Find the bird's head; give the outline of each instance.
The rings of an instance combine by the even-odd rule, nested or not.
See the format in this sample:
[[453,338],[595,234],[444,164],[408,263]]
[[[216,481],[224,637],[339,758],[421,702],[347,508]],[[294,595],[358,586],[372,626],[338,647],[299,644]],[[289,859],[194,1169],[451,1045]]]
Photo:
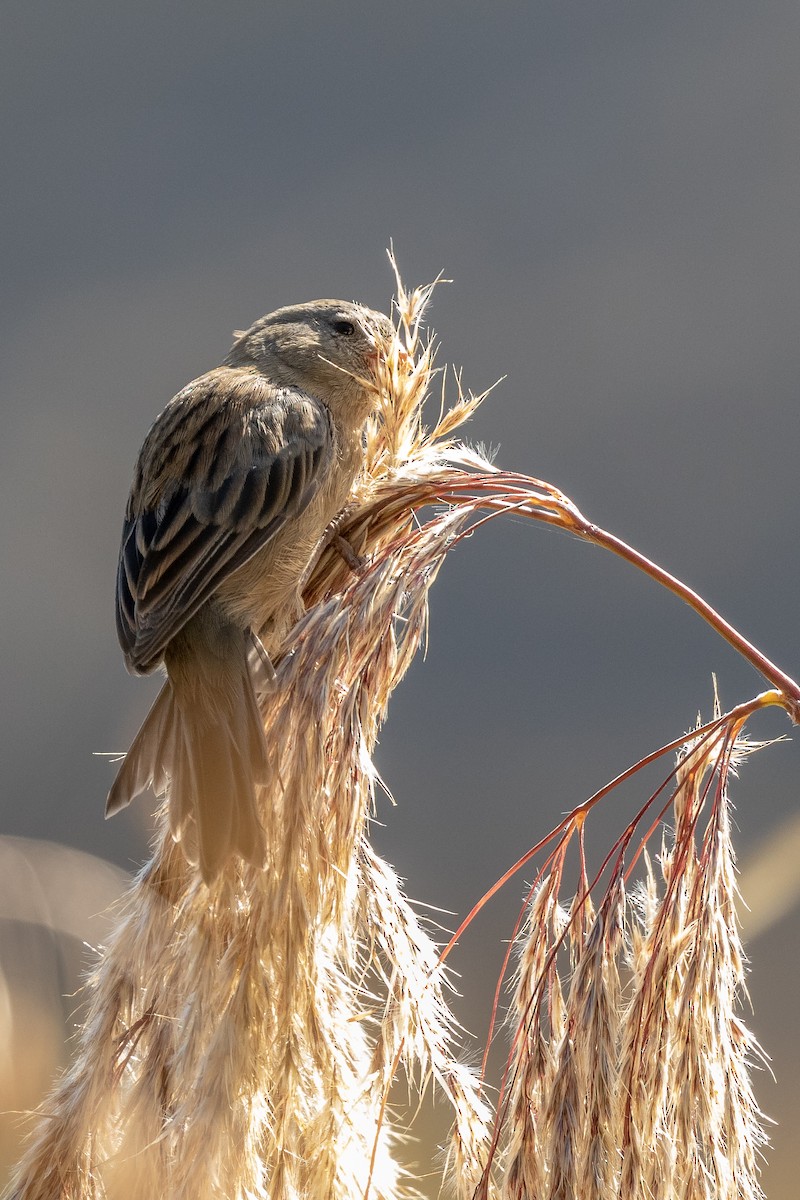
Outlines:
[[279,309],[255,322],[248,330],[239,334],[225,362],[229,365],[255,369],[279,385],[298,387],[330,402],[346,403],[362,408],[364,417],[376,404],[376,363],[389,352],[394,330],[388,318],[359,304],[337,300],[318,300]]

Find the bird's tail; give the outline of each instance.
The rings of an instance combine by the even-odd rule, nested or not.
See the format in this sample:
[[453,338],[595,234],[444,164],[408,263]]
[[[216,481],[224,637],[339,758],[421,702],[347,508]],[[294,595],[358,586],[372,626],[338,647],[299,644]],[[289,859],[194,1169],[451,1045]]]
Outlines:
[[172,673],[162,689],[126,755],[106,802],[107,818],[126,807],[135,796],[151,786],[158,796],[169,794],[169,819],[173,837],[181,842],[190,860],[198,863],[205,882],[211,883],[230,854],[237,853],[253,865],[263,866],[265,852],[264,835],[256,810],[256,787],[266,779],[268,768],[266,741],[246,659],[243,655],[236,670],[228,659],[223,668],[212,662],[210,671],[201,669],[204,664],[192,663],[191,668]]

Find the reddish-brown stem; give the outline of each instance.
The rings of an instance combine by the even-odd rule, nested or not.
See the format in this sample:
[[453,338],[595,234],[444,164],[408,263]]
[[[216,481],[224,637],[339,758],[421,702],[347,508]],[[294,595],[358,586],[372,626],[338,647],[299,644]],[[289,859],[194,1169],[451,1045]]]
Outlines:
[[590,522],[570,500],[550,484],[525,476],[507,472],[476,474],[465,472],[460,476],[450,476],[437,489],[437,498],[450,503],[464,503],[466,495],[471,495],[478,506],[487,508],[498,514],[511,510],[547,524],[555,524],[594,544],[604,547],[642,571],[686,603],[768,680],[781,693],[773,702],[782,706],[795,724],[800,724],[800,685],[768,658],[695,591],[675,576],[613,534]]
[[533,846],[512,865],[481,897],[466,916],[439,955],[439,966],[443,965],[458,941],[477,915],[494,895],[503,888],[506,882],[524,866],[546,845],[555,837],[564,831],[576,821],[574,812],[563,819],[552,831]]
[[516,945],[516,940],[527,910],[535,894],[537,888],[546,871],[550,869],[552,863],[559,850],[560,842],[542,864],[529,888],[525,899],[521,907],[509,940],[495,989],[488,1033],[482,1058],[479,1079],[483,1085],[489,1055],[495,1032],[497,1015],[502,987],[507,971],[510,960]]
[[685,602],[766,678],[783,696],[783,706],[795,724],[800,723],[800,685],[763,654],[758,648],[741,634],[696,592],[676,577],[614,535],[587,522],[582,536],[595,543],[604,546],[643,571]]

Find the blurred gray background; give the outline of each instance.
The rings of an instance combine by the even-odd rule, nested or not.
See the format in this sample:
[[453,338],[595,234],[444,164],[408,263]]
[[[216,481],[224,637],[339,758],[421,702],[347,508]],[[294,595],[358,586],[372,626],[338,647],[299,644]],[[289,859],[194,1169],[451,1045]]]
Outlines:
[[[108,824],[102,806],[115,769],[92,752],[126,749],[157,687],[126,676],[114,634],[112,582],[132,463],[151,420],[175,391],[226,354],[231,332],[280,304],[331,295],[388,308],[393,285],[384,250],[392,238],[407,284],[447,275],[430,312],[444,362],[458,365],[475,391],[507,376],[472,423],[471,438],[499,446],[498,463],[557,483],[593,518],[679,574],[791,674],[800,671],[797,551],[800,317],[800,7],[792,0],[625,3],[305,3],[5,0],[0,17],[3,330],[0,451],[2,692],[0,833],[51,840],[135,868],[146,856],[152,806],[149,798]],[[623,563],[528,521],[494,522],[454,552],[432,592],[430,649],[395,695],[377,759],[398,803],[381,802],[375,840],[418,898],[461,915],[508,864],[605,780],[711,711],[713,671],[726,707],[761,690],[760,678],[690,612]],[[795,896],[799,748],[780,744],[749,762],[734,792],[745,896],[752,909],[752,1025],[774,1059],[775,1081],[760,1073],[757,1093],[777,1125],[763,1183],[771,1200],[796,1196],[800,1078],[797,1008],[800,932]],[[462,1019],[482,1037],[495,975],[522,891],[520,879],[465,938],[459,958]],[[7,877],[3,944],[23,989],[43,946],[19,935]],[[638,797],[626,792],[600,813],[589,838],[603,848],[633,812]],[[78,956],[61,948],[52,994],[69,990]],[[777,711],[753,730],[766,737],[789,731]],[[43,1043],[17,1025],[3,1036],[17,1047]],[[775,884],[772,908],[754,882]]]

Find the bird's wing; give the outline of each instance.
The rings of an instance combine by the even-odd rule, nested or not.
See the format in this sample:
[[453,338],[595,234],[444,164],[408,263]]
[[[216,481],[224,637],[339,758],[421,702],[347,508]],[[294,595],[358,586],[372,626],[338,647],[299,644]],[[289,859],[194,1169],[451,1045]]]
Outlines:
[[116,606],[118,636],[130,668],[147,672],[159,661],[167,644],[230,574],[246,563],[287,521],[297,516],[313,498],[333,459],[333,437],[330,415],[323,405],[300,391],[278,392],[270,388],[264,400],[264,379],[251,385],[259,392],[257,404],[241,404],[243,388],[237,383],[237,405],[221,404],[219,383],[186,391],[187,402],[181,405],[182,392],[162,414],[145,442],[124,523],[117,577]]

